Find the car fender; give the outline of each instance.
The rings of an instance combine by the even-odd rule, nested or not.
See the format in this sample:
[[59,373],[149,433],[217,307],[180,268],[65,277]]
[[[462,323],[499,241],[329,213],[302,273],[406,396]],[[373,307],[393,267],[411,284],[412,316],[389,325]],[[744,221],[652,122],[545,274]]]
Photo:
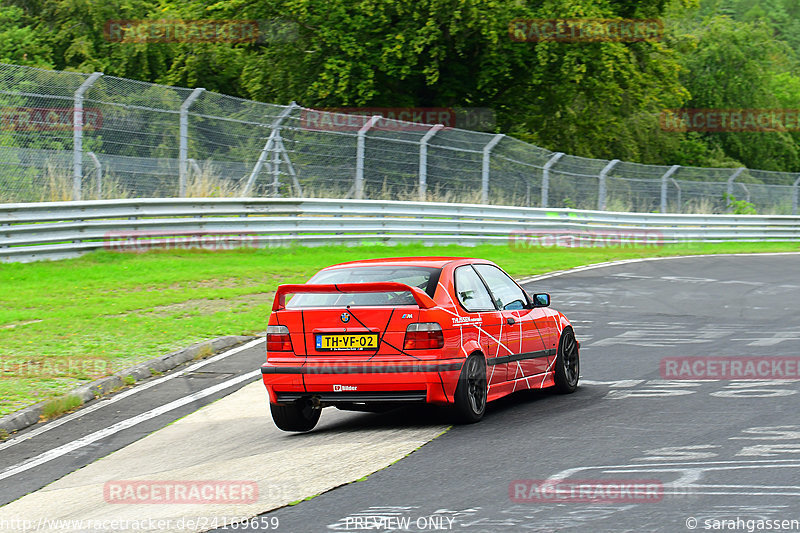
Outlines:
[[571,323],[564,314],[559,311],[555,311],[555,320],[559,334],[560,335],[566,327],[572,327]]
[[466,362],[467,357],[473,353],[479,352],[485,356],[484,351],[476,340],[470,339],[462,345],[462,353]]

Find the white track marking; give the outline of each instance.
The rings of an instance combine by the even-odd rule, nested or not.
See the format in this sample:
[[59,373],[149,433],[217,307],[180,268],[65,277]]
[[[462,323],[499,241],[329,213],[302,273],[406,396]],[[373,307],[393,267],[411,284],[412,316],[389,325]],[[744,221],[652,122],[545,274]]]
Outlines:
[[800,255],[800,252],[776,252],[772,253],[750,253],[728,254],[705,254],[678,256],[659,257],[639,258],[599,263],[577,267],[549,273],[527,277],[517,280],[520,285],[539,280],[590,270],[621,265],[664,260],[695,258],[705,258],[746,257]]
[[244,381],[251,379],[261,374],[262,370],[258,369],[186,396],[122,421],[100,430],[43,453],[33,458],[8,468],[0,473],[0,481],[63,456],[76,450],[173,410],[226,389]]
[[31,431],[0,444],[0,451],[7,448],[37,436],[73,420],[129,397],[133,395],[194,371],[202,367],[226,358],[242,351],[256,346],[261,343],[265,342],[265,338],[259,338],[246,343],[199,362],[179,371],[134,387],[126,391],[106,399],[101,400],[97,403],[81,409],[71,414],[58,419]]

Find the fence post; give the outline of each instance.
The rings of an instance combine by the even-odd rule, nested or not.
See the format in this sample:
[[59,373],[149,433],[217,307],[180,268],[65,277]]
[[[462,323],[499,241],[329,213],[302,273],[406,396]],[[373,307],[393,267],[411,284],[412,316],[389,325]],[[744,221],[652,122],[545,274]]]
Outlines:
[[427,143],[436,133],[444,127],[442,124],[436,124],[429,130],[425,134],[420,141],[419,156],[419,178],[418,182],[419,194],[419,201],[426,201],[427,182]]
[[670,180],[675,186],[677,190],[677,197],[678,213],[682,213],[682,191],[678,181],[673,178],[669,178]]
[[601,171],[599,175],[598,198],[597,210],[606,210],[606,178],[608,174],[621,160],[613,159],[607,163],[607,164]]
[[102,167],[99,160],[94,152],[91,151],[86,154],[92,159],[95,167],[96,177],[96,191],[97,199],[102,199],[102,182],[103,178],[102,173]]
[[290,158],[289,158],[281,137],[278,135],[276,147],[278,153],[280,153],[285,163],[286,163],[288,172],[292,179],[296,194],[298,198],[303,196],[303,191],[298,179],[296,172]]
[[189,96],[184,101],[180,107],[179,155],[179,197],[186,197],[187,177],[188,137],[188,111],[193,102],[197,99],[204,90],[203,88],[195,88]]
[[488,204],[488,190],[490,166],[490,157],[491,151],[502,139],[506,135],[502,134],[496,134],[483,149],[482,172],[482,193],[481,195],[483,204]]
[[271,125],[271,131],[267,141],[262,150],[256,162],[244,187],[241,192],[242,197],[249,195],[260,171],[269,154],[276,144],[276,138],[277,132],[280,126],[285,119],[293,110],[299,106],[294,101],[282,111]]
[[273,144],[273,159],[272,172],[273,176],[272,187],[272,196],[277,197],[279,192],[280,169],[281,159],[281,152],[279,148],[282,144],[280,133],[280,130],[276,130],[274,143]]
[[372,128],[377,121],[383,117],[380,115],[373,115],[367,123],[359,129],[357,136],[356,169],[354,184],[355,199],[363,199],[364,187],[364,168],[365,146],[365,137],[368,130]]
[[800,186],[800,177],[799,175],[793,184],[792,195],[792,214],[797,216],[798,212],[798,189]]
[[202,170],[195,159],[191,158],[187,158],[187,162],[189,166],[190,164],[192,169],[198,176],[202,174]]
[[680,167],[680,165],[673,165],[662,175],[661,182],[661,189],[660,212],[665,214],[667,211],[667,193],[668,189],[667,180],[671,178]]
[[746,168],[744,167],[740,167],[731,175],[727,181],[726,202],[727,210],[729,213],[732,207],[733,191],[734,183],[736,179]]
[[541,207],[544,208],[548,207],[549,193],[549,186],[550,170],[565,154],[561,152],[557,152],[551,156],[551,157],[545,164],[542,169],[541,198]]
[[97,79],[103,75],[101,72],[93,72],[81,85],[74,94],[73,125],[73,200],[78,202],[81,198],[82,174],[82,162],[83,150],[82,146],[84,121],[83,112],[83,102],[85,92],[95,83]]

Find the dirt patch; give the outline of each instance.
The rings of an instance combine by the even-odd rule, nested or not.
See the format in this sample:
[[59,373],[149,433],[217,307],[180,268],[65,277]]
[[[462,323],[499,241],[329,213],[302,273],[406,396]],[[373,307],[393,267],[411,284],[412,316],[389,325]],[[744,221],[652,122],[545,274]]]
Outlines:
[[137,310],[126,313],[114,315],[108,315],[114,317],[134,315],[152,315],[164,317],[174,317],[204,315],[208,315],[223,311],[234,312],[243,312],[253,305],[271,304],[274,299],[275,291],[262,293],[256,293],[233,298],[220,299],[193,299],[175,303]]
[[35,323],[38,323],[44,321],[40,319],[34,319],[36,320],[31,320],[18,322],[4,325],[0,325],[0,329],[12,329],[17,327]]
[[231,288],[256,286],[264,282],[256,279],[233,278],[225,279],[212,279],[183,282],[174,283],[166,287],[157,289],[162,290],[166,289],[170,290],[200,288]]

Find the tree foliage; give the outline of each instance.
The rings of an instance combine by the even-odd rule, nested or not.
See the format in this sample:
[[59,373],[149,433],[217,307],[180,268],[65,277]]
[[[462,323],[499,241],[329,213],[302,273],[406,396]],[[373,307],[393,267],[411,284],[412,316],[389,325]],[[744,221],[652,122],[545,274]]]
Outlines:
[[[643,163],[730,166],[800,171],[797,133],[706,133],[663,131],[658,118],[665,108],[798,108],[800,100],[797,54],[800,50],[800,4],[795,0],[457,0],[195,0],[188,2],[171,0],[0,0],[0,61],[107,74],[167,84],[195,87],[273,103],[296,101],[305,106],[486,107],[496,111],[497,130],[555,150],[591,157],[619,158]],[[664,22],[663,39],[637,42],[516,42],[509,37],[509,23],[515,19],[551,19],[555,18],[658,19]],[[113,42],[103,33],[109,20],[258,20],[264,37],[254,42]]]

